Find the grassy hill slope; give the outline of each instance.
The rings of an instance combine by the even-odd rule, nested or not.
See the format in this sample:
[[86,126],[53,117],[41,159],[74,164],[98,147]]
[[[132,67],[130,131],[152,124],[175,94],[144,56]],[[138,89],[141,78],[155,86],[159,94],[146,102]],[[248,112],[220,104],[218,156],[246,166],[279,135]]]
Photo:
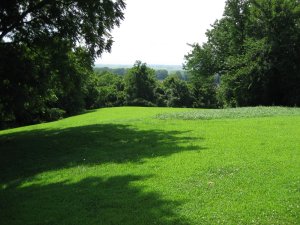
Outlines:
[[1,224],[69,224],[119,224],[125,225],[144,224],[182,225],[187,224],[300,224],[300,109],[274,108],[249,108],[239,109],[235,112],[207,110],[161,108],[121,107],[101,109],[55,122],[0,131],[0,212]]

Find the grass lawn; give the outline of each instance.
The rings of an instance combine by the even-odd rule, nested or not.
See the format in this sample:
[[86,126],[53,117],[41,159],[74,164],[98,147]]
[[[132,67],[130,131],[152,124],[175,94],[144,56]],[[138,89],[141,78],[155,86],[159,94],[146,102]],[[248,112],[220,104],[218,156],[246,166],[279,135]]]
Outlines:
[[27,224],[48,225],[127,225],[160,224],[164,225],[211,224],[300,224],[300,109],[275,108],[245,108],[232,111],[159,108],[121,107],[101,109],[55,122],[0,131],[0,224],[7,225]]

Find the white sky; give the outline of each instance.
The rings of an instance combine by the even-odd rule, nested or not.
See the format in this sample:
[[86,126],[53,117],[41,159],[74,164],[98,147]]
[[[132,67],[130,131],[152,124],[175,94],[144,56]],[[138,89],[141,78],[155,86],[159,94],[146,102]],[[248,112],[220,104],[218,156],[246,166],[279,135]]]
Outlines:
[[112,33],[114,40],[111,53],[104,53],[101,58],[96,60],[95,64],[128,64],[132,65],[136,60],[140,60],[149,64],[181,65],[184,61],[184,55],[188,53],[191,49],[186,43],[202,43],[206,41],[205,32],[215,20],[222,17],[225,4],[225,0],[125,0],[126,4],[125,17],[120,26],[115,28]]

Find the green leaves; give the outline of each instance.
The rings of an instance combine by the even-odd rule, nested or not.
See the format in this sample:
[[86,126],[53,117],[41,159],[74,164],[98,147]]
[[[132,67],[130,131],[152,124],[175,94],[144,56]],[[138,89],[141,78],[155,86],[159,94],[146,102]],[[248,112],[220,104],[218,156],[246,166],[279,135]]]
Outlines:
[[[156,82],[154,77],[156,72],[152,69],[148,68],[146,64],[141,62],[142,61],[137,61],[134,65],[127,73],[125,76],[125,92],[127,96],[126,97],[127,104],[131,105],[132,104],[137,105],[135,104],[142,105],[147,105],[149,104],[145,102],[154,103],[155,99],[155,95],[154,91],[156,86]],[[143,101],[145,100],[146,102]]]
[[188,87],[187,82],[181,80],[176,76],[168,76],[163,82],[163,87],[165,91],[166,101],[166,105],[172,107],[190,107],[192,103],[192,99],[190,91]]
[[195,87],[197,82],[203,84],[206,77],[213,77],[217,74],[221,75],[221,82],[217,92],[217,97],[221,105],[230,106],[267,105],[287,105],[291,106],[300,104],[300,28],[299,23],[300,19],[298,11],[299,5],[299,1],[293,0],[227,0],[223,18],[215,22],[211,30],[207,31],[208,42],[201,46],[197,44],[193,45],[193,51],[186,56],[186,68],[193,77],[192,81]]
[[0,106],[1,112],[0,117],[1,121],[11,121],[18,125],[38,122],[51,119],[56,119],[63,115],[62,111],[69,115],[77,113],[88,107],[92,107],[91,98],[93,91],[91,87],[92,66],[94,59],[105,51],[110,51],[112,44],[112,38],[110,33],[114,26],[119,26],[122,19],[125,3],[121,0],[41,0],[17,0],[9,1],[5,0],[0,2],[0,78],[6,82],[0,82]]
[[0,6],[0,40],[5,41],[7,37],[13,42],[17,42],[32,43],[36,39],[43,37],[58,37],[62,40],[67,40],[71,43],[73,48],[79,45],[86,47],[93,58],[99,56],[104,51],[110,51],[112,43],[112,38],[110,32],[115,26],[119,26],[121,21],[124,17],[123,12],[125,5],[124,1],[120,0],[116,1],[108,0],[101,1],[95,0],[43,0],[39,1],[23,0],[17,1],[1,1]]

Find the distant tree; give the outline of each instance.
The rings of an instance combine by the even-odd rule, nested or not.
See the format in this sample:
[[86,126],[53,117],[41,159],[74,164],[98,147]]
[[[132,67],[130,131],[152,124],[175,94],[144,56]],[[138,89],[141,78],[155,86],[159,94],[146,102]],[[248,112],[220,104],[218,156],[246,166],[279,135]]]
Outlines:
[[129,70],[125,76],[125,88],[126,98],[127,104],[132,105],[153,105],[155,101],[155,89],[156,87],[155,72],[154,70],[149,68],[146,64],[141,62],[142,61],[137,61],[131,69],[129,69]]
[[110,71],[114,74],[121,75],[119,76],[124,76],[126,73],[128,69],[124,68],[115,68],[117,69],[113,69]]
[[94,102],[94,104],[93,108],[101,107],[105,107],[120,106],[125,104],[124,80],[124,79],[118,75],[107,72],[104,72],[104,73],[96,75],[96,83],[91,87],[96,88],[98,94],[97,98]]
[[155,105],[160,106],[158,107],[163,107],[167,106],[167,97],[163,83],[164,82],[156,82],[156,86],[154,91],[155,95]]
[[178,70],[176,71],[175,71],[170,75],[175,76],[176,76],[180,79],[183,79],[182,74],[182,72]]
[[95,73],[99,73],[100,74],[104,72],[111,72],[111,69],[108,67],[95,67],[94,70]]
[[192,104],[192,100],[190,91],[186,82],[180,79],[176,76],[168,76],[163,82],[163,87],[165,92],[166,100],[166,105],[172,107],[190,107]]
[[117,68],[101,67],[96,67],[95,69],[94,67],[94,71],[97,73],[101,73],[100,74],[104,72],[107,72],[118,75],[123,76],[125,75],[128,69],[126,68]]
[[163,69],[164,70],[155,70],[155,74],[157,79],[160,80],[164,80],[168,75],[168,71]]
[[189,79],[189,73],[185,70],[183,71],[182,72],[182,80],[188,81]]

